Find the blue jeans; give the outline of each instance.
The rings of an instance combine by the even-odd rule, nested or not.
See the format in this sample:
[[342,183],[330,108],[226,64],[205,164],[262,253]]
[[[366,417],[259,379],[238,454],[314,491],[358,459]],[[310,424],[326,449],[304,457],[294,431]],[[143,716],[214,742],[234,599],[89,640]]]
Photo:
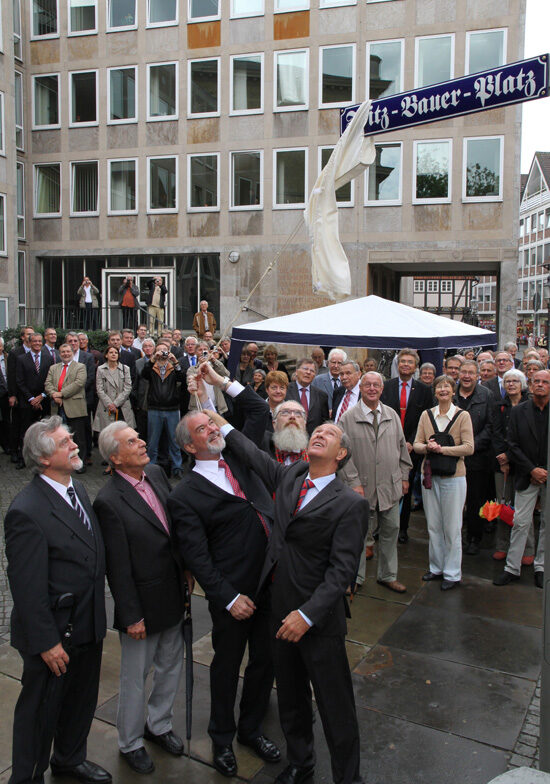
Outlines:
[[182,459],[180,450],[175,440],[175,430],[180,418],[179,410],[148,410],[148,438],[147,453],[152,464],[156,464],[157,460],[159,441],[165,425],[168,438],[168,447],[173,470],[180,469],[182,465]]

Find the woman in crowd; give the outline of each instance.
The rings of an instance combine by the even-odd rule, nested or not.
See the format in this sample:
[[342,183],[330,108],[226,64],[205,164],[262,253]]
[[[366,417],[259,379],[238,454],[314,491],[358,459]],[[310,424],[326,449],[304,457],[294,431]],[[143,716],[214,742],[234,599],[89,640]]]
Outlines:
[[[272,414],[277,405],[281,403],[285,400],[289,382],[288,377],[284,372],[278,371],[272,371],[267,374],[265,381],[265,386],[268,404]],[[273,432],[272,418],[268,422],[267,431]]]
[[[98,367],[96,377],[96,391],[99,399],[93,425],[93,430],[99,433],[109,424],[118,420],[125,420],[131,428],[135,428],[135,420],[129,399],[132,388],[131,376],[129,367],[119,362],[119,350],[109,346],[104,355],[106,362]],[[107,474],[111,472],[108,467],[103,473]]]
[[261,369],[255,369],[253,375],[253,381],[252,386],[254,390],[258,395],[264,399],[266,399],[267,395],[265,387],[266,372]]
[[278,350],[276,346],[272,344],[270,344],[265,347],[263,352],[264,368],[267,373],[274,371],[278,371],[286,374],[288,379],[290,378],[286,367],[284,363],[278,360]]
[[544,365],[540,360],[536,359],[529,359],[525,364],[525,374],[527,378],[527,385],[530,392],[532,376],[540,370],[544,370]]
[[436,376],[436,368],[432,363],[426,362],[420,366],[419,371],[419,380],[423,383],[431,387],[432,386]]
[[238,366],[235,373],[235,380],[239,381],[244,386],[252,383],[254,369],[250,364],[251,355],[246,347],[242,349]]
[[[422,494],[429,536],[429,570],[423,575],[423,581],[442,580],[441,589],[448,590],[457,586],[461,579],[462,543],[461,539],[462,515],[466,497],[466,472],[464,458],[474,453],[474,441],[472,424],[469,412],[458,409],[452,402],[456,387],[454,380],[450,376],[442,375],[435,380],[434,387],[437,406],[422,413],[414,443],[414,451],[425,456],[422,466],[423,481]],[[429,455],[445,455],[456,459],[454,474],[445,476],[432,474]],[[430,410],[434,419],[437,431],[441,433],[452,422],[449,432],[454,440],[454,446],[442,446],[433,438],[435,431],[429,415]]]
[[[513,407],[528,399],[527,380],[524,374],[516,369],[511,369],[503,375],[503,384],[506,394],[501,400],[495,401],[493,420],[493,443],[495,454],[495,480],[497,501],[503,500],[507,503],[513,500],[514,490],[513,466],[508,451],[508,425],[511,411]],[[509,545],[511,528],[498,518],[496,530],[496,549],[493,555],[493,559],[498,561],[505,560]],[[531,525],[522,561],[522,565],[531,565],[534,560],[534,533]]]

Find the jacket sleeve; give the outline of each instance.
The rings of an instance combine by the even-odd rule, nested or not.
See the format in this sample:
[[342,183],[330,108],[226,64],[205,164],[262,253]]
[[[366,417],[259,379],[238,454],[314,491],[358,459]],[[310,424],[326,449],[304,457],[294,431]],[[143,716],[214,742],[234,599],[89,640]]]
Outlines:
[[100,401],[102,405],[106,408],[113,402],[106,393],[105,388],[105,374],[103,369],[99,368],[97,373],[96,380],[96,390]]
[[53,369],[56,365],[51,365],[48,371],[48,374],[45,381],[44,386],[44,390],[50,398],[53,394],[53,393],[57,391],[57,386],[54,382],[53,377]]
[[483,452],[488,450],[492,446],[493,426],[493,403],[494,399],[492,393],[488,390],[490,397],[486,400],[485,412],[485,416],[482,428],[474,437],[474,452]]
[[[530,475],[532,470],[538,466],[525,454],[520,445],[519,430],[520,425],[519,422],[518,408],[522,407],[515,406],[511,411],[510,416],[508,430],[508,437],[509,453],[516,469],[522,474]],[[524,416],[521,425],[524,429],[526,425],[524,412],[520,411]]]
[[505,428],[505,424],[504,413],[501,411],[502,401],[494,401],[493,406],[493,450],[495,455],[507,453],[508,449],[507,439],[504,428]]
[[396,422],[396,428],[398,444],[397,445],[400,454],[399,463],[402,474],[402,481],[408,481],[410,471],[412,467],[412,461],[409,454],[404,434],[400,426],[400,422]]
[[427,454],[427,446],[428,436],[426,432],[426,427],[429,420],[426,411],[421,414],[413,447],[415,453],[422,454]]
[[[78,363],[76,379],[62,387],[61,394],[63,398],[70,398],[85,388],[86,380],[86,367],[82,363]],[[48,376],[49,376],[52,368],[51,367]]]
[[20,392],[22,398],[27,401],[33,397],[27,386],[23,363],[23,359],[27,356],[24,354],[17,358],[16,371],[16,384],[18,392]]
[[252,441],[237,430],[234,429],[229,432],[225,438],[228,445],[238,456],[242,463],[255,472],[262,480],[270,493],[274,492],[287,467],[277,462],[272,457],[255,445]]
[[131,379],[130,370],[128,366],[122,365],[123,371],[123,390],[118,394],[113,402],[118,409],[129,397],[132,390],[132,384]]

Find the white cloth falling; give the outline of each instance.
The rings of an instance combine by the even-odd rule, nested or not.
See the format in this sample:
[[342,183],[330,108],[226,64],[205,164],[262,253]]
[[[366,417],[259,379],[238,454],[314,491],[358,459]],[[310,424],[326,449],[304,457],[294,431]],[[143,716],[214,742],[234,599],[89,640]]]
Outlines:
[[337,143],[328,162],[318,177],[304,212],[305,223],[309,231],[311,242],[313,292],[337,299],[351,295],[351,279],[348,259],[339,238],[338,209],[336,198],[336,190],[361,174],[375,160],[375,148],[373,138],[364,136],[363,131],[372,101],[365,101],[357,110],[354,117]]

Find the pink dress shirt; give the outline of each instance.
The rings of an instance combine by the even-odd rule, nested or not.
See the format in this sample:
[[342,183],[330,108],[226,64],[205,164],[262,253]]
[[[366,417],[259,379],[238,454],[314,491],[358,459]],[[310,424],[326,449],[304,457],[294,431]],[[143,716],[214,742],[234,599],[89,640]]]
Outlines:
[[154,490],[145,473],[143,473],[141,479],[137,480],[119,470],[116,472],[130,484],[131,484],[159,519],[169,534],[169,527],[165,512]]

